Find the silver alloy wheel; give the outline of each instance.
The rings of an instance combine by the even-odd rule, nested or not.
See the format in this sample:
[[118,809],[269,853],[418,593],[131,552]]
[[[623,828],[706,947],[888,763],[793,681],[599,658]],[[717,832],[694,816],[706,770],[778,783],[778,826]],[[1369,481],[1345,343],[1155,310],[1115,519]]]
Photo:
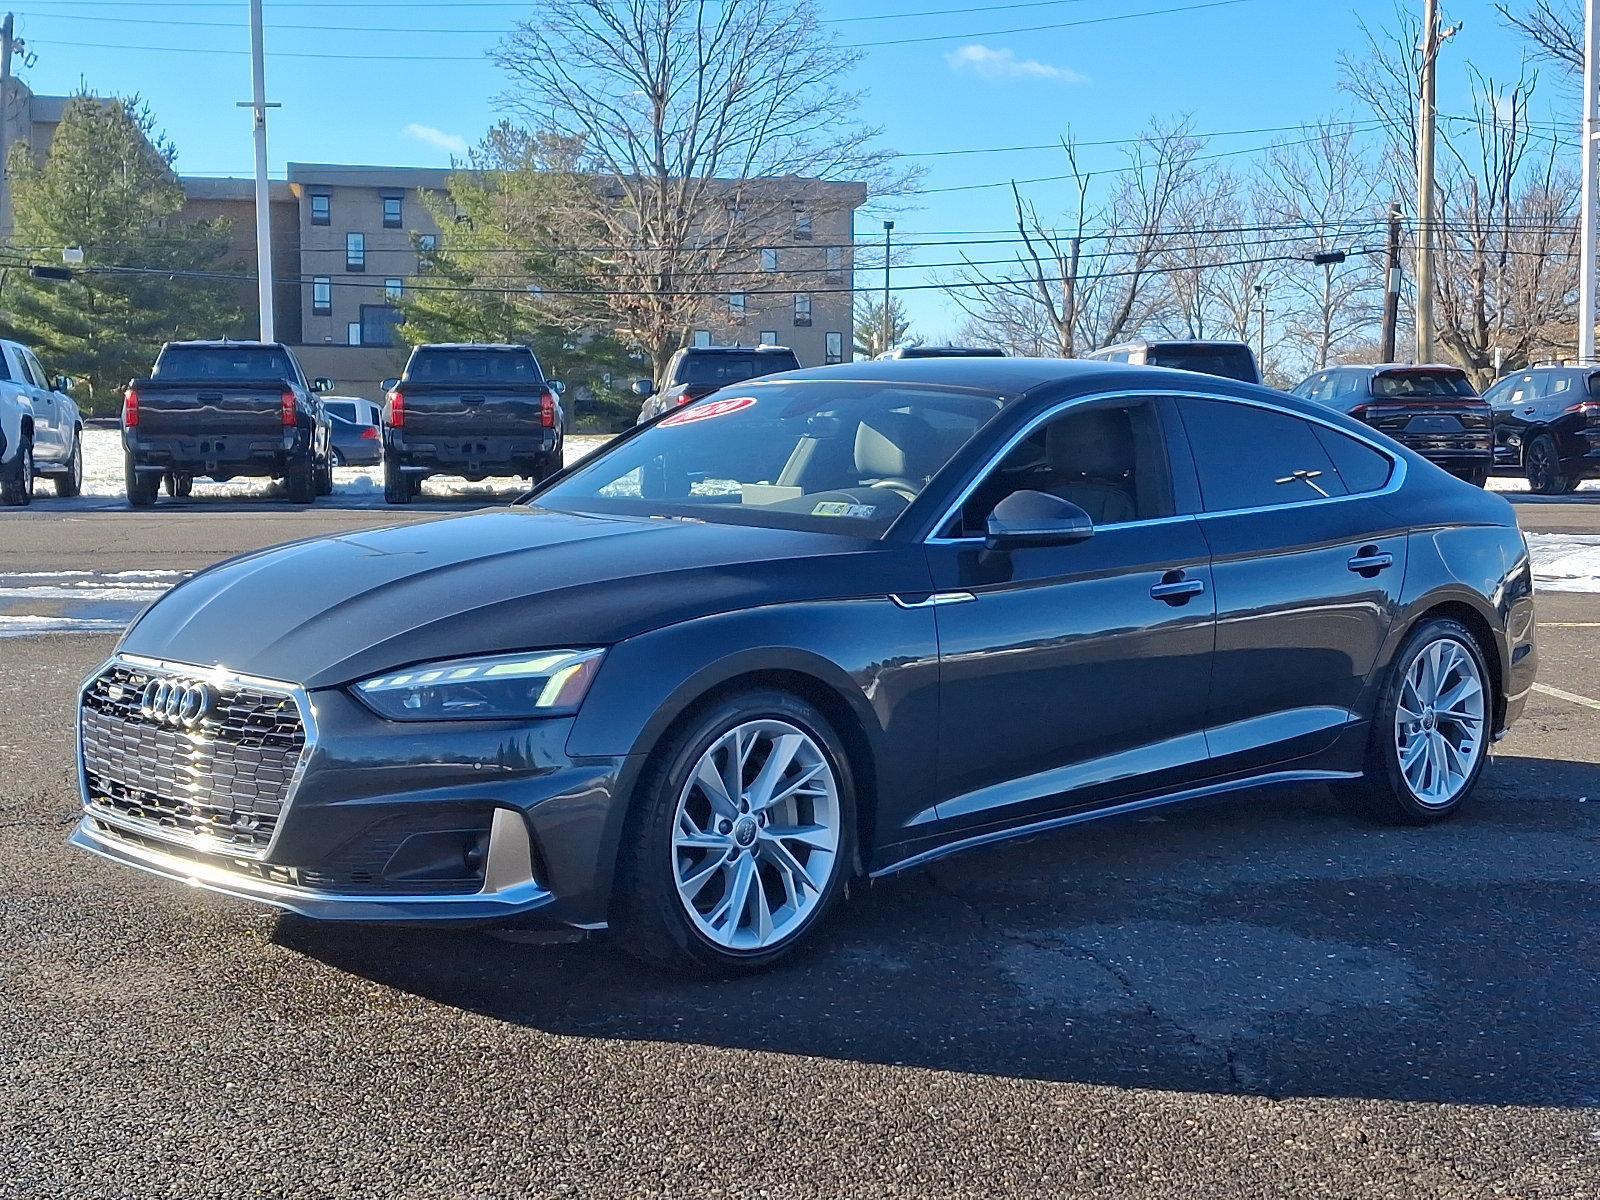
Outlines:
[[768,950],[796,932],[814,911],[833,872],[841,838],[838,781],[824,751],[812,736],[784,720],[760,719],[743,723],[724,733],[701,755],[680,795],[675,813],[671,850],[674,881],[684,909],[700,932],[718,947],[740,951]]
[[1468,649],[1452,638],[1440,638],[1424,646],[1407,669],[1396,710],[1395,737],[1400,767],[1413,796],[1421,803],[1434,808],[1448,804],[1458,797],[1475,770],[1485,746],[1485,692],[1478,664]]

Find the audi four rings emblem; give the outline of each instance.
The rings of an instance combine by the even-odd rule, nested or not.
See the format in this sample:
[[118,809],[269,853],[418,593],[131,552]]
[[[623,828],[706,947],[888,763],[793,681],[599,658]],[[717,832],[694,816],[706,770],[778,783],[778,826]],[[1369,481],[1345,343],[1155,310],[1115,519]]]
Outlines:
[[145,718],[174,727],[192,728],[200,724],[213,707],[214,699],[212,691],[206,684],[186,681],[150,680],[144,688],[140,700],[140,712]]

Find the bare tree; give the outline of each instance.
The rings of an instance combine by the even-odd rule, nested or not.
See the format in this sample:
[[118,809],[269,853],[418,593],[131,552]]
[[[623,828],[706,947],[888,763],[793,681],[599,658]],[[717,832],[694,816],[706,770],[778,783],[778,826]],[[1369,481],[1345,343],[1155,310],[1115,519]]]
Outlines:
[[1497,3],[1495,7],[1505,21],[1533,44],[1539,53],[1570,72],[1582,72],[1584,60],[1584,20],[1581,5],[1575,0],[1532,0],[1525,6],[1521,6],[1515,11],[1507,4]]
[[[904,182],[888,152],[873,147],[877,132],[855,120],[860,95],[842,86],[860,56],[825,31],[810,0],[548,0],[498,45],[492,57],[511,79],[500,104],[523,127],[574,148],[573,177],[589,181],[586,197],[554,214],[575,273],[586,279],[588,316],[595,325],[648,351],[659,373],[695,327],[725,327],[748,304],[787,304],[791,294],[817,287],[834,265],[844,286],[852,263],[848,235],[838,238],[841,260],[831,263],[811,224],[846,213],[864,199],[863,186],[881,194]],[[761,261],[762,249],[782,245],[787,279]]]

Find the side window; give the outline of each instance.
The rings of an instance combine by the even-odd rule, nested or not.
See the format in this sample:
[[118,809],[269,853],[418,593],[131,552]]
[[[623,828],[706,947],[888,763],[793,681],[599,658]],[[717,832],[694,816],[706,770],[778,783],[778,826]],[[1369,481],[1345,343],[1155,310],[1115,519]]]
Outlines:
[[1506,401],[1508,405],[1513,406],[1531,401],[1536,395],[1536,377],[1530,373],[1517,376],[1512,386]]
[[1184,398],[1179,403],[1197,469],[1204,507],[1209,512],[1268,507],[1344,495],[1347,491],[1312,422],[1287,413],[1238,402]]
[[1314,398],[1319,387],[1325,380],[1325,374],[1317,374],[1307,378],[1291,390],[1291,394],[1303,398]]
[[1387,456],[1358,439],[1321,425],[1312,425],[1315,435],[1334,465],[1347,491],[1353,495],[1379,491],[1388,483],[1393,470],[1393,464]]
[[1073,408],[1036,429],[1004,457],[977,486],[960,513],[958,529],[946,531],[955,535],[982,536],[989,515],[1004,498],[1018,491],[1042,491],[1078,504],[1099,527],[1168,516],[1176,513],[1166,444],[1156,405],[1151,400]]
[[1365,390],[1367,385],[1367,376],[1365,372],[1357,371],[1342,371],[1335,374],[1336,384],[1332,394],[1336,398],[1342,398]]
[[1549,380],[1548,386],[1542,394],[1548,396],[1557,396],[1569,391],[1572,385],[1572,378],[1570,374],[1562,373],[1558,375],[1553,375]]
[[1511,379],[1503,379],[1487,388],[1482,395],[1482,399],[1492,406],[1498,406],[1506,403],[1511,389]]
[[13,373],[10,366],[8,348],[4,347],[0,347],[0,381],[4,381],[8,382],[13,380]]
[[43,370],[31,351],[23,349],[20,356],[25,375],[30,383],[37,388],[48,390]]

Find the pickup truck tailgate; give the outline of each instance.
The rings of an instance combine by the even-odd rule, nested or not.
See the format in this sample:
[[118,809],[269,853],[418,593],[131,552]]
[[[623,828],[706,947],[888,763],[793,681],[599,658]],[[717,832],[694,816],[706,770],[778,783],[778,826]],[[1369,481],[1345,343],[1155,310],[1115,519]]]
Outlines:
[[403,393],[404,419],[407,438],[443,438],[450,439],[536,435],[543,427],[543,403],[547,390],[543,385],[487,386],[478,388],[412,383],[402,383],[398,390]]
[[209,434],[258,438],[280,435],[283,427],[283,396],[286,386],[280,381],[219,385],[212,381],[148,380],[136,385],[139,430],[144,437],[186,436],[201,431]]

